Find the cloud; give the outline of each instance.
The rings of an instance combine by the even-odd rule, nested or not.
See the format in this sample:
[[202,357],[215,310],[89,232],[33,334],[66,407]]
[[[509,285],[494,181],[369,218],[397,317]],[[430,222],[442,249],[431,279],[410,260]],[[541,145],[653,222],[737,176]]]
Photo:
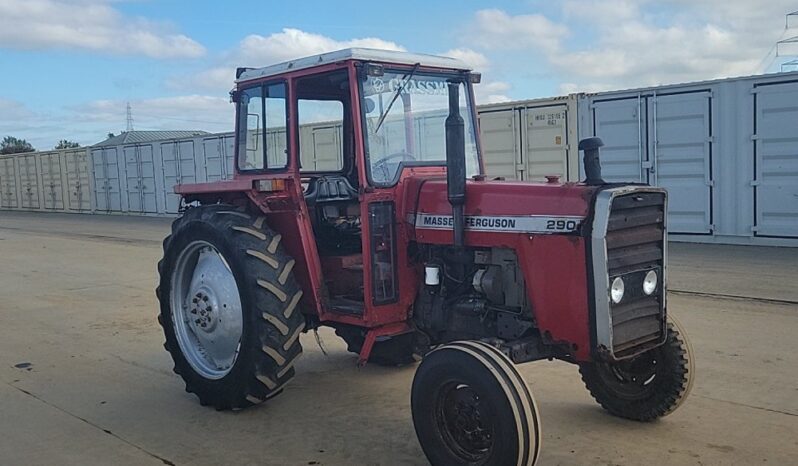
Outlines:
[[239,45],[239,49],[236,55],[242,62],[246,62],[246,66],[264,66],[297,58],[353,47],[360,47],[404,51],[404,47],[393,42],[371,37],[340,41],[321,35],[307,32],[292,28],[285,28],[280,32],[264,36],[255,34],[245,37]]
[[481,47],[487,49],[527,49],[538,50],[548,54],[557,50],[560,46],[561,41],[569,35],[569,30],[565,25],[556,23],[541,14],[525,14],[512,16],[501,10],[495,9],[487,9],[476,12],[473,28],[469,30],[470,40]]
[[[134,100],[130,101],[135,129],[142,130],[197,129],[212,132],[232,131],[234,124],[234,107],[227,98],[194,94],[190,95]],[[67,108],[74,119],[89,123],[105,123],[109,131],[115,131],[115,128],[124,128],[126,121],[126,111],[127,101],[117,100],[98,100],[84,104]]]
[[195,58],[204,55],[205,47],[187,36],[171,31],[166,25],[140,18],[126,17],[109,5],[109,0],[3,0],[0,4],[0,47],[28,50],[53,49],[75,49],[119,55],[141,55],[157,59],[180,58]]
[[33,112],[22,103],[15,100],[0,97],[0,121],[17,121],[26,119],[33,116]]
[[559,91],[591,91],[692,81],[752,74],[764,71],[771,61],[767,56],[773,45],[784,33],[784,14],[795,8],[791,0],[772,0],[752,8],[749,0],[594,0],[567,0],[562,3],[561,17],[569,26],[542,15],[510,15],[500,10],[481,10],[474,15],[474,31],[469,31],[469,37],[477,37],[478,51],[505,52],[506,62],[516,61],[511,67],[517,73],[523,70],[518,65],[518,51],[531,52],[536,51],[545,61],[533,63],[538,72],[542,69],[562,80]]
[[353,47],[360,47],[404,51],[404,47],[393,42],[373,37],[338,40],[322,35],[291,28],[285,28],[280,31],[266,36],[254,34],[246,36],[235,48],[222,54],[214,66],[187,76],[174,76],[167,81],[167,86],[173,89],[193,89],[218,92],[230,89],[233,85],[236,68],[246,66],[261,67],[307,56]]
[[458,59],[470,66],[477,72],[485,72],[489,67],[489,61],[485,55],[469,48],[454,48],[456,49],[451,49],[441,54],[441,55]]

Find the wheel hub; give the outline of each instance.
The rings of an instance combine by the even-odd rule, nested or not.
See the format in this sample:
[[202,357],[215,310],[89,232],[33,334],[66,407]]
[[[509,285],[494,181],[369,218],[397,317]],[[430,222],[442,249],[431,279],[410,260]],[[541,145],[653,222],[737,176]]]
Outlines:
[[237,359],[241,337],[243,333],[243,317],[241,301],[236,281],[231,269],[221,253],[215,247],[204,241],[197,241],[188,245],[181,253],[176,261],[171,293],[174,327],[176,336],[184,356],[193,369],[205,378],[216,379],[224,377],[231,369]]
[[476,460],[486,454],[492,446],[493,442],[492,430],[489,423],[483,416],[480,397],[471,387],[463,385],[451,388],[443,395],[441,417],[445,440],[450,444],[450,448],[460,456],[470,461]]
[[211,333],[215,330],[219,319],[215,316],[219,315],[218,307],[218,303],[212,290],[204,287],[195,293],[190,306],[190,312],[193,316],[193,322],[190,318],[190,322],[199,330],[207,333]]

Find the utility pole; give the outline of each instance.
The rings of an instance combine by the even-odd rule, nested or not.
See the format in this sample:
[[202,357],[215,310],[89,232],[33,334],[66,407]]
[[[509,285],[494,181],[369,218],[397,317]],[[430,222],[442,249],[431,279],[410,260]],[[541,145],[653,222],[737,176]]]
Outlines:
[[127,102],[126,113],[127,111],[127,119],[126,132],[130,132],[133,131],[133,122],[132,111],[131,106],[129,102]]

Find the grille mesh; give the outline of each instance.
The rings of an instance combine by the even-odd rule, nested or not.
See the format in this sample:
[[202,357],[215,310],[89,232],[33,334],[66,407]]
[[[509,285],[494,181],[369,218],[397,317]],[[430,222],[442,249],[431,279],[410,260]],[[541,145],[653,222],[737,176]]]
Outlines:
[[662,288],[661,282],[654,293],[648,297],[641,292],[642,278],[647,270],[656,269],[662,277],[664,242],[664,210],[665,196],[661,193],[634,193],[615,198],[612,203],[606,238],[607,246],[608,271],[611,279],[623,274],[627,291],[622,302],[618,304],[612,304],[610,310],[613,335],[612,343],[615,356],[620,357],[635,353],[644,346],[661,341],[664,321],[662,317],[664,312]]

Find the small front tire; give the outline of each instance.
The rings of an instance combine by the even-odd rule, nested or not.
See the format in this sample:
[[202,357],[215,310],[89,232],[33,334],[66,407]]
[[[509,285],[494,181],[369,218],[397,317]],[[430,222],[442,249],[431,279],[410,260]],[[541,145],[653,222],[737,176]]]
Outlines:
[[417,436],[427,458],[433,466],[463,464],[491,466],[518,465],[534,465],[538,459],[541,443],[541,431],[536,404],[526,384],[510,360],[494,347],[478,341],[461,341],[441,346],[428,354],[421,362],[413,380],[411,396],[412,417]]
[[692,347],[682,325],[671,316],[667,325],[668,336],[664,344],[629,360],[616,363],[598,362],[581,363],[579,371],[585,384],[594,399],[612,415],[637,421],[652,421],[670,414],[682,404],[691,391],[695,373],[695,365]]

